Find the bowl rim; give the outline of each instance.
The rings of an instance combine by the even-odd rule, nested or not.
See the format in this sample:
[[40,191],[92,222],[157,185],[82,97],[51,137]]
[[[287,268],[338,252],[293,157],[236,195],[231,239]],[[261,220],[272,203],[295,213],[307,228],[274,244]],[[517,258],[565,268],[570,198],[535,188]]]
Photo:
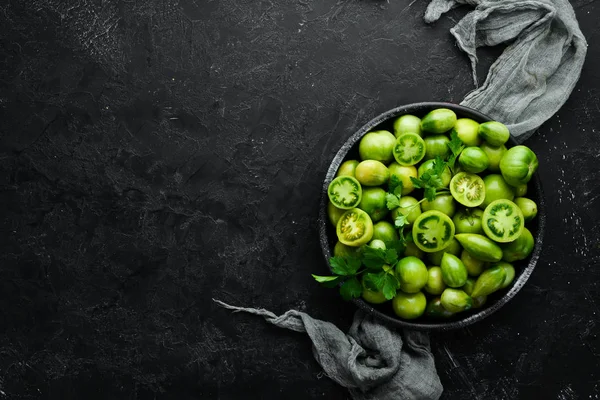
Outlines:
[[[370,314],[394,326],[419,330],[442,331],[462,328],[482,320],[497,311],[515,296],[523,287],[531,275],[539,259],[542,247],[546,221],[545,202],[539,174],[537,170],[530,181],[534,186],[539,198],[536,202],[538,207],[538,226],[535,236],[535,245],[527,265],[513,284],[510,290],[489,307],[485,307],[475,313],[468,314],[462,319],[453,321],[425,323],[399,319],[373,308],[370,304],[359,298],[351,300],[356,306]],[[365,124],[347,139],[337,152],[329,166],[323,183],[318,220],[320,244],[327,268],[330,268],[328,261],[332,255],[328,240],[327,231],[328,218],[326,210],[328,201],[327,188],[350,149],[368,132],[375,127],[395,117],[406,114],[417,113],[421,114],[426,110],[437,108],[448,108],[461,113],[460,117],[467,117],[481,122],[493,120],[492,118],[478,111],[462,105],[446,102],[420,102],[401,105],[380,114]],[[511,147],[518,144],[512,136],[508,139]]]

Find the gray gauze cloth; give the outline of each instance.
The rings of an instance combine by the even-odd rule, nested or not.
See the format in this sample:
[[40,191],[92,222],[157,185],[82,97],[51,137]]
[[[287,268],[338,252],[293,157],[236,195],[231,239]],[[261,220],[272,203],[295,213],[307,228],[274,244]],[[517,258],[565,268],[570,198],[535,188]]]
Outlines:
[[291,310],[279,316],[263,309],[235,307],[217,300],[213,300],[223,307],[236,311],[243,311],[262,316],[271,324],[299,332],[306,332],[313,343],[313,355],[329,378],[342,386],[348,388],[353,399],[364,400],[396,400],[439,399],[442,392],[442,386],[436,371],[428,336],[422,332],[406,330],[402,332],[388,327],[361,310],[357,311],[348,334],[345,334],[332,323],[315,319],[302,312]]
[[579,78],[587,50],[587,43],[580,29],[572,7],[567,0],[433,0],[428,6],[425,16],[427,24],[435,21],[444,13],[461,3],[476,6],[475,10],[469,13],[451,29],[458,45],[470,58],[475,82],[477,86],[476,67],[477,63],[476,48],[484,46],[493,46],[505,43],[510,43],[498,59],[491,66],[483,86],[468,94],[461,104],[475,109],[507,125],[512,136],[520,142],[526,139],[543,123],[558,111],[568,98]]
[[[461,49],[467,53],[471,60],[475,85],[477,81],[475,73],[477,62],[476,51],[478,47],[510,43],[491,67],[483,86],[468,94],[461,104],[478,110],[507,125],[512,135],[520,142],[526,138],[562,106],[572,91],[579,77],[587,49],[587,44],[579,28],[572,8],[566,0],[432,0],[427,9],[424,21],[431,23],[458,4],[469,4],[477,7],[465,16],[451,31]],[[355,400],[438,399],[443,391],[436,370],[427,334],[408,330],[401,332],[377,320],[360,310],[356,312],[350,331],[346,335],[331,323],[314,319],[302,312],[291,310],[280,316],[263,309],[234,307],[215,300],[221,306],[238,311],[244,311],[263,316],[269,322],[280,327],[307,333],[312,341],[314,356],[329,378],[348,389]]]

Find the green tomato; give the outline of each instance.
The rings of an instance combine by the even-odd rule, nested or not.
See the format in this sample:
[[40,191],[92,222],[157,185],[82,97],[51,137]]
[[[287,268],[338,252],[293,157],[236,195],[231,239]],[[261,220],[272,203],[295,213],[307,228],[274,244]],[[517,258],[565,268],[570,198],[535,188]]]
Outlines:
[[412,293],[410,294],[399,291],[393,299],[392,302],[392,308],[396,315],[403,319],[411,320],[420,317],[424,312],[427,305],[427,301],[425,296],[422,292]]
[[499,262],[491,266],[494,267],[499,266],[505,269],[505,278],[500,288],[503,289],[508,287],[513,281],[515,277],[515,270],[512,264],[505,262]]
[[395,175],[402,183],[402,190],[401,194],[404,196],[410,193],[414,190],[414,185],[411,179],[411,177],[417,178],[417,171],[416,167],[412,165],[408,166],[403,166],[395,162],[393,162],[387,167],[390,172],[390,180]]
[[365,160],[358,164],[355,170],[355,176],[362,186],[380,186],[389,181],[390,176],[390,172],[384,164],[375,160]]
[[359,155],[362,160],[374,160],[379,161],[385,164],[389,164],[394,158],[392,153],[396,140],[395,136],[387,130],[380,130],[378,131],[373,131],[366,134],[361,138],[359,145]]
[[453,221],[455,225],[456,233],[483,233],[482,222],[483,210],[476,208],[464,208],[455,213],[453,217]]
[[506,199],[512,201],[514,198],[514,191],[513,187],[506,182],[501,175],[497,174],[490,174],[483,178],[485,189],[485,198],[483,202],[480,207],[484,209],[492,202],[501,199]]
[[477,147],[466,147],[460,154],[458,161],[463,171],[473,173],[479,173],[487,169],[490,164],[489,159],[487,155],[481,148]]
[[486,296],[500,289],[502,286],[506,277],[506,270],[501,266],[496,265],[484,271],[477,279],[474,286],[471,296],[474,297],[482,296]]
[[345,258],[350,257],[360,257],[362,252],[361,248],[359,247],[348,246],[339,241],[338,240],[334,247],[333,254],[336,257],[341,257]]
[[328,218],[330,222],[333,226],[336,226],[340,218],[346,210],[337,208],[330,200],[328,203],[327,210]]
[[393,124],[394,134],[397,137],[405,133],[416,133],[422,136],[421,126],[420,128],[421,119],[413,115],[406,114],[401,116],[396,119]]
[[499,172],[500,170],[499,165],[502,158],[505,153],[506,153],[507,149],[505,145],[497,146],[493,146],[486,142],[483,142],[480,147],[486,154],[488,156],[489,164],[488,170],[492,172]]
[[464,285],[468,277],[468,273],[466,267],[459,258],[452,254],[448,253],[444,253],[440,266],[444,283],[449,287],[458,288]]
[[[419,179],[421,178],[425,172],[429,171],[433,168],[433,164],[435,160],[431,159],[433,160],[428,160],[424,162],[419,166],[417,170]],[[446,166],[442,174],[442,187],[446,188],[449,186],[452,176],[450,169]]]
[[467,270],[467,271],[470,276],[479,276],[483,271],[485,265],[484,261],[478,259],[472,255],[467,250],[463,250],[460,257]]
[[501,159],[499,167],[502,175],[508,184],[515,186],[528,183],[531,178],[537,169],[539,164],[536,154],[527,146],[520,145],[508,149]]
[[467,295],[464,291],[458,289],[448,288],[444,290],[441,296],[441,303],[444,308],[449,311],[455,313],[464,311],[472,308],[472,301],[471,297]]
[[406,242],[406,246],[404,252],[403,251],[403,256],[414,256],[420,259],[423,259],[425,253],[420,249],[419,249],[413,241]]
[[465,250],[466,250],[474,257],[482,261],[489,262],[497,262],[503,259],[503,251],[499,245],[484,235],[467,233],[462,233],[454,236],[459,242]]
[[434,159],[437,155],[438,156],[444,159],[449,155],[450,151],[448,144],[451,140],[445,135],[441,134],[439,135],[431,135],[424,138],[425,146],[425,155],[424,160]]
[[458,138],[467,146],[478,146],[481,144],[481,140],[478,135],[479,123],[471,119],[467,118],[461,118],[457,120],[452,132],[457,134]]
[[450,130],[453,128],[457,120],[456,114],[452,110],[445,108],[438,108],[440,109],[435,109],[426,114],[421,121],[421,128],[424,132],[436,134],[440,134]]
[[379,187],[364,187],[362,191],[362,197],[358,207],[359,208],[368,213],[374,223],[381,220],[387,215],[389,211],[386,204],[386,191]]
[[384,220],[378,222],[373,225],[373,234],[372,239],[376,239],[381,240],[385,242],[395,241],[399,239],[398,233],[395,227],[389,222]]
[[431,202],[426,199],[421,203],[421,207],[422,211],[436,210],[441,212],[451,217],[453,216],[456,210],[456,202],[451,194],[438,194],[435,199]]
[[451,317],[454,313],[447,310],[442,306],[440,297],[435,297],[430,299],[427,305],[425,313],[426,317],[437,318],[442,319]]
[[437,266],[441,265],[442,258],[445,253],[449,253],[453,255],[459,255],[461,251],[461,247],[459,242],[454,238],[448,244],[444,249],[431,253],[427,253],[427,258],[432,264]]
[[347,160],[342,163],[339,168],[337,172],[336,177],[341,176],[348,176],[355,177],[355,171],[356,167],[359,163],[359,161],[357,160]]
[[402,215],[406,216],[406,221],[408,225],[412,224],[422,213],[421,206],[416,198],[409,196],[403,196],[399,201],[400,206],[392,211],[392,219],[395,220],[398,216]]
[[368,244],[369,247],[376,249],[380,249],[384,250],[386,249],[386,245],[385,242],[379,239],[373,239],[375,240],[371,240]]
[[530,255],[533,250],[535,242],[533,236],[529,230],[525,227],[522,232],[520,236],[514,241],[510,243],[500,244],[503,254],[502,260],[510,263],[516,261],[522,260],[526,258]]
[[434,295],[439,295],[445,290],[446,286],[443,280],[441,268],[437,266],[433,266],[428,268],[428,279],[426,284],[423,289],[428,293]]
[[527,193],[528,188],[527,184],[522,184],[515,187],[514,188],[515,196],[518,197],[524,197]]
[[479,125],[478,135],[484,140],[491,145],[497,147],[505,144],[508,140],[510,136],[510,133],[507,127],[503,124],[499,122],[495,121],[488,121],[483,123]]
[[514,203],[520,208],[524,217],[526,223],[534,219],[537,215],[537,204],[532,200],[528,198],[522,197],[518,197],[514,199]]
[[374,291],[368,288],[365,283],[366,275],[363,275],[361,280],[363,289],[362,294],[362,298],[367,302],[373,304],[380,304],[386,302],[387,300],[384,295],[382,290]]
[[410,257],[405,257],[399,260],[395,267],[396,275],[400,283],[400,289],[406,293],[417,293],[425,286],[428,280],[429,273],[423,261],[415,257],[409,256]]

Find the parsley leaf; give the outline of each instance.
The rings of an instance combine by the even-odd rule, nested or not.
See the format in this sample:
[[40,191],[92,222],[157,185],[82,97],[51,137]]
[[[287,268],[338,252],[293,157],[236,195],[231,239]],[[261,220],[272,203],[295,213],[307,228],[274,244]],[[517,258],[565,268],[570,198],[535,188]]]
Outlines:
[[399,199],[395,194],[391,193],[386,193],[386,205],[389,211],[399,207],[400,206]]
[[391,193],[397,196],[401,196],[401,193],[403,188],[403,184],[401,180],[399,179],[397,175],[393,174],[392,174],[390,178],[388,188]]
[[398,215],[394,222],[394,223],[397,228],[401,228],[405,226],[407,223],[407,216],[402,214]]
[[[400,233],[400,238],[399,240],[387,241],[385,242],[387,250],[391,250],[391,249],[395,250],[397,255],[399,254],[403,254],[406,248],[406,239],[404,235],[403,230],[401,230]],[[389,265],[395,264],[398,260],[393,261],[395,262],[390,262]],[[408,234],[411,238],[412,241],[412,234]]]
[[454,171],[455,162],[457,158],[465,147],[464,143],[460,139],[455,131],[452,131],[450,137],[451,139],[449,143],[447,144],[452,153],[449,157],[447,163],[450,169]]
[[361,260],[355,257],[346,257],[346,258],[337,256],[339,257],[331,257],[329,261],[333,273],[337,275],[346,276],[351,276],[356,274],[361,265]]
[[370,270],[380,270],[385,263],[386,263],[385,258],[386,250],[381,249],[373,248],[369,246],[365,246],[362,256],[362,261],[365,266]]
[[[447,163],[443,161],[442,157],[437,156],[432,163],[432,167],[422,174],[420,178],[411,177],[411,180],[416,188],[420,188],[424,189],[424,197],[429,201],[433,201],[437,194],[437,190],[443,188],[443,182],[442,177],[446,167],[447,167]],[[398,226],[397,222],[395,226]]]
[[324,286],[330,288],[332,288],[338,285],[340,281],[340,276],[320,276],[312,274],[311,274],[313,278]]
[[371,273],[367,274],[365,279],[365,283],[370,290],[377,291],[382,291],[387,300],[391,300],[396,294],[400,286],[400,283],[394,274],[383,271],[377,274]]
[[350,300],[353,298],[357,298],[361,296],[362,292],[362,286],[357,277],[354,277],[344,282],[340,288],[340,294],[344,300]]

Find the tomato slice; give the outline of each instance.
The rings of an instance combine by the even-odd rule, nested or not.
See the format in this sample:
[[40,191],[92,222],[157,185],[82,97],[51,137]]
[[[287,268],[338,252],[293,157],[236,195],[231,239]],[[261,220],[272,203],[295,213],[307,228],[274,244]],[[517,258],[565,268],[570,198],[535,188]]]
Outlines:
[[412,233],[414,241],[418,248],[425,252],[429,253],[441,250],[449,245],[455,233],[455,227],[449,216],[437,210],[430,210],[421,214],[413,224]]
[[349,176],[339,176],[330,183],[328,187],[328,196],[331,202],[336,208],[347,210],[356,207],[360,203],[362,196],[362,188],[359,182],[356,178]]
[[357,208],[353,208],[353,209],[346,211],[340,218],[336,227],[336,233],[340,242],[348,246],[360,246],[367,243],[372,239],[374,230],[372,220],[366,212]]
[[451,193],[455,200],[468,207],[476,207],[483,203],[485,199],[485,185],[483,179],[476,174],[465,172],[460,172],[451,179],[450,188]]
[[484,211],[482,219],[483,230],[488,237],[496,242],[505,243],[511,242],[517,239],[522,233],[524,226],[524,218],[521,209],[512,201],[505,199],[498,199],[489,204]]
[[404,166],[415,165],[424,158],[426,151],[426,146],[424,140],[416,133],[403,133],[398,137],[395,145],[393,149],[393,153],[394,157],[399,164]]

